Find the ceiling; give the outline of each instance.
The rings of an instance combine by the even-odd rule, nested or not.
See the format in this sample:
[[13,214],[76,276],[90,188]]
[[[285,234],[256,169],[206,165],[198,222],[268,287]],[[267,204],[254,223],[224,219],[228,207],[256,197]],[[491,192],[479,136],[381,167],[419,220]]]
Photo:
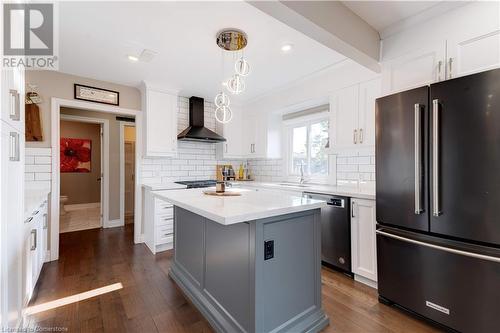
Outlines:
[[[245,56],[250,64],[252,70],[246,81],[247,89],[243,94],[232,99],[236,102],[249,100],[342,61],[345,57],[283,24],[244,2],[151,2],[147,4],[138,2],[59,2],[59,49],[60,71],[68,73],[137,87],[141,80],[180,91],[183,96],[195,95],[211,99],[220,89],[220,83],[233,72],[233,54],[226,54],[225,76],[222,72],[222,53],[215,43],[215,35],[220,29],[232,27],[241,29],[248,33],[248,45],[245,49]],[[140,62],[134,63],[127,59],[127,55],[138,56],[143,49],[151,49],[158,53],[150,63]],[[293,43],[293,50],[285,55],[281,50],[283,43]]]
[[400,21],[426,10],[438,4],[443,1],[341,1],[345,5],[370,25],[379,32]]

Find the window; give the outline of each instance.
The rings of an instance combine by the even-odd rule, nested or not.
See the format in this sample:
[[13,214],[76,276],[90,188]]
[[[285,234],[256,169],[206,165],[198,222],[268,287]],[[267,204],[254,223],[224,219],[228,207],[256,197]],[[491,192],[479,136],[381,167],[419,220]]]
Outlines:
[[289,169],[289,174],[295,176],[300,174],[301,165],[303,168],[304,174],[314,178],[328,176],[329,171],[328,162],[328,155],[326,149],[328,141],[328,133],[329,123],[328,118],[322,117],[314,117],[317,119],[305,120],[295,119],[288,127],[288,137],[289,147],[288,151]]

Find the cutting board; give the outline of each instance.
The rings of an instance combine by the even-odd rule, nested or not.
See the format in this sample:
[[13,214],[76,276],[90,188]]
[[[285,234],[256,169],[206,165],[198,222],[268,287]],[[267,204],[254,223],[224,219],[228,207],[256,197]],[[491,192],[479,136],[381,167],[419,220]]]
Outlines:
[[241,193],[237,192],[228,191],[224,192],[218,192],[211,190],[203,191],[203,192],[205,195],[218,196],[241,196]]

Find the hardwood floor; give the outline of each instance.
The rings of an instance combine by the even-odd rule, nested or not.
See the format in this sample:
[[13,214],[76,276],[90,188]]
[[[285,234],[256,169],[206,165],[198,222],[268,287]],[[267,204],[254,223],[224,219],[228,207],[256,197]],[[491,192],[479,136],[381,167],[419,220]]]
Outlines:
[[[96,229],[60,234],[60,261],[45,264],[28,311],[34,311],[39,306],[53,304],[48,302],[118,283],[123,285],[122,289],[101,294],[94,297],[28,315],[26,321],[30,328],[41,327],[57,327],[72,332],[213,332],[209,324],[196,309],[188,302],[172,280],[167,275],[172,256],[171,250],[154,256],[143,244],[133,245],[133,225],[127,225],[123,228]],[[322,273],[323,289],[323,306],[330,318],[330,325],[323,332],[438,332],[437,329],[396,309],[379,303],[376,291],[339,273],[324,269]]]

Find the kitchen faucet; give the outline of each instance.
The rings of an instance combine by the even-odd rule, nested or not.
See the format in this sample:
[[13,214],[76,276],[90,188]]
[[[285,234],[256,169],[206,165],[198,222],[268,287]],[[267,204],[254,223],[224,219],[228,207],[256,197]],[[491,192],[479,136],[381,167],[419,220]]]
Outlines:
[[304,173],[304,166],[302,162],[301,161],[300,168],[300,178],[299,183],[302,184],[305,182]]

